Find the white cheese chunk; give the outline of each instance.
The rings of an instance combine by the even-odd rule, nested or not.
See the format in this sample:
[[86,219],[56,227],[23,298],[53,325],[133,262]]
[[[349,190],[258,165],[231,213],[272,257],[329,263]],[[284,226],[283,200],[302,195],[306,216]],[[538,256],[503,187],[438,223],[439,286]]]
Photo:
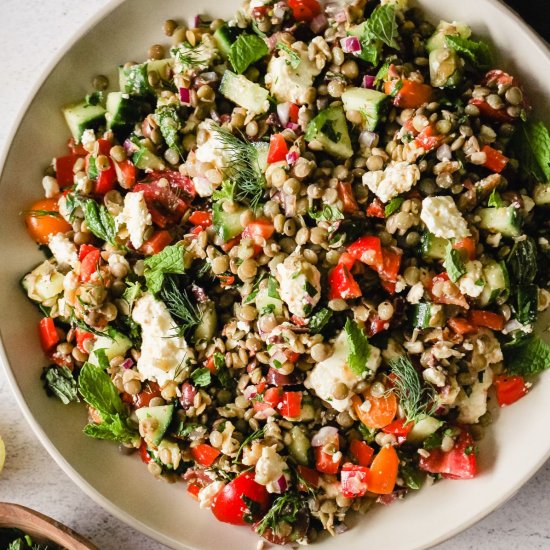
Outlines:
[[195,157],[197,161],[204,163],[208,163],[213,165],[220,170],[222,170],[227,167],[230,161],[226,152],[224,145],[217,132],[214,131],[215,123],[211,120],[206,120],[199,125],[199,131],[202,132],[206,139],[199,145],[195,151]]
[[435,197],[427,197],[422,201],[421,219],[429,231],[438,237],[450,239],[451,238],[461,240],[471,235],[467,223],[458,209],[452,197],[446,196],[439,196]]
[[462,294],[473,297],[479,297],[483,291],[484,285],[484,281],[482,273],[482,264],[478,261],[470,261],[465,264],[466,272],[458,281],[458,285]]
[[142,328],[142,342],[141,355],[137,363],[138,370],[144,379],[156,381],[161,386],[170,381],[182,382],[185,378],[187,373],[187,363],[193,360],[193,352],[188,346],[184,338],[180,336],[175,336],[176,325],[164,303],[155,299],[150,293],[146,293],[136,302],[131,316]]
[[417,164],[409,164],[406,162],[399,162],[388,166],[383,170],[367,172],[363,175],[363,184],[367,186],[373,193],[385,203],[397,196],[408,191],[417,183],[420,178],[420,172]]
[[492,384],[493,378],[493,372],[489,366],[483,373],[482,380],[474,383],[471,387],[471,392],[469,396],[463,391],[461,391],[455,403],[459,409],[458,423],[473,424],[478,422],[480,417],[484,415],[487,410],[487,397],[488,391]]
[[281,488],[277,482],[284,475],[284,471],[286,468],[286,464],[284,460],[276,451],[276,445],[262,448],[262,453],[255,466],[255,481],[260,484],[266,486],[267,491],[270,493],[281,493]]
[[152,223],[152,219],[144,199],[144,195],[142,191],[139,192],[130,192],[125,195],[124,202],[124,207],[121,213],[114,219],[118,228],[124,225],[128,231],[130,237],[130,241],[132,245],[136,250],[140,248],[144,241],[144,235],[146,230]]
[[215,498],[225,485],[224,481],[215,481],[200,490],[198,494],[199,506],[202,509],[210,508]]
[[57,263],[61,268],[66,267],[75,268],[78,262],[78,256],[77,249],[74,243],[62,233],[59,233],[50,235],[48,245]]

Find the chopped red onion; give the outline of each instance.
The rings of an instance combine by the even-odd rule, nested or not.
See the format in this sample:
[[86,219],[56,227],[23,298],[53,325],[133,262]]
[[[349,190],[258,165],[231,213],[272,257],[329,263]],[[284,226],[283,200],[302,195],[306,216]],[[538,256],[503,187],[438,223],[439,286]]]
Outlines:
[[347,21],[347,14],[345,10],[342,10],[334,15],[334,17],[335,21],[339,23],[343,23]]
[[283,475],[277,480],[276,484],[277,484],[279,491],[278,489],[277,493],[283,493],[286,491],[287,487],[287,483],[286,479],[284,475]]
[[354,36],[348,36],[341,39],[340,42],[342,49],[345,53],[357,53],[361,51],[361,45],[358,37]]
[[200,25],[201,20],[200,15],[197,15],[189,17],[188,22],[188,27],[191,29],[198,28]]
[[326,29],[328,25],[328,20],[325,14],[321,13],[312,19],[310,26],[311,30],[316,34],[320,33]]
[[134,365],[134,361],[130,358],[127,358],[121,365],[124,369],[128,369],[132,367]]
[[180,87],[179,89],[179,93],[180,101],[183,103],[189,104],[190,102],[190,88]]
[[283,103],[281,103],[277,105],[277,114],[279,118],[280,122],[282,126],[286,127],[289,122],[290,104],[287,102]]
[[269,49],[270,52],[274,50],[279,40],[279,34],[281,33],[274,33],[267,38],[267,45]]
[[139,151],[139,147],[129,139],[125,139],[123,146],[125,151],[128,156],[130,156],[135,152]]
[[295,132],[299,130],[300,130],[300,125],[296,123],[290,122],[288,122],[285,126],[286,128],[291,130]]
[[299,151],[290,151],[286,156],[286,160],[289,165],[294,165],[300,156],[298,152]]
[[338,429],[332,426],[323,426],[313,437],[311,443],[313,447],[320,447],[334,441],[338,438]]
[[265,409],[257,412],[254,416],[255,418],[259,420],[263,420],[275,415],[277,412],[275,409],[271,408],[267,408]]
[[253,385],[248,385],[243,391],[243,396],[248,399],[250,400],[251,399],[257,395],[257,390],[255,386]]
[[274,364],[277,361],[282,364],[287,361],[287,358],[284,352],[280,349],[279,349],[271,356],[271,360]]
[[370,148],[371,147],[375,144],[378,136],[375,132],[365,131],[361,133],[359,137],[359,141],[362,146]]
[[370,75],[365,75],[363,78],[363,87],[370,89],[372,89],[374,87],[375,77],[376,76]]

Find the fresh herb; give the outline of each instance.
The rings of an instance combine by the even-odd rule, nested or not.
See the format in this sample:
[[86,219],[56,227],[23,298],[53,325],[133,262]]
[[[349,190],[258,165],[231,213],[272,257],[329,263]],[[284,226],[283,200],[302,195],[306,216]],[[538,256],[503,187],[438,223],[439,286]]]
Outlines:
[[413,464],[406,462],[401,462],[399,468],[400,475],[405,483],[407,487],[413,490],[419,490],[424,482],[425,476],[422,472],[417,469]]
[[77,318],[73,310],[71,313],[70,322],[71,326],[80,328],[82,330],[93,334],[97,336],[101,336],[106,337],[112,339],[111,335],[110,335],[108,330],[104,331],[100,331],[92,327],[79,318]]
[[165,278],[165,280],[159,295],[162,301],[164,302],[170,313],[177,323],[176,335],[182,336],[187,334],[201,323],[202,317],[202,313],[198,307],[193,304],[186,289],[180,287],[177,283],[175,278],[170,276]]
[[396,6],[388,3],[380,6],[375,9],[372,14],[366,22],[362,37],[366,42],[371,43],[376,40],[380,40],[381,42],[394,49],[400,49],[397,40],[399,36],[398,25],[396,15]]
[[494,207],[499,208],[505,206],[505,205],[500,195],[496,189],[493,189],[493,190],[490,195],[488,201],[488,206],[490,207]]
[[236,73],[241,74],[245,72],[250,65],[261,59],[270,52],[264,40],[257,35],[241,34],[231,46],[228,58]]
[[347,362],[349,367],[357,376],[361,376],[368,370],[367,363],[370,353],[370,345],[367,337],[362,329],[358,326],[356,322],[348,318],[344,328],[347,337],[348,353]]
[[234,200],[235,192],[236,185],[228,180],[227,180],[222,183],[221,187],[214,191],[212,197],[213,201],[220,201],[227,200],[232,201]]
[[59,399],[65,404],[75,401],[76,402],[80,401],[78,397],[77,389],[78,389],[76,381],[71,370],[65,366],[53,366],[45,368],[42,377],[47,392],[53,395]]
[[313,209],[308,210],[308,215],[315,220],[320,221],[332,222],[344,219],[344,214],[336,206],[325,204],[321,210],[314,211]]
[[91,233],[93,233],[96,237],[113,245],[116,245],[116,225],[113,217],[104,205],[100,205],[95,201],[91,199],[86,199],[84,205],[84,212],[86,224]]
[[227,162],[227,167],[224,174],[227,180],[231,181],[233,186],[232,195],[232,200],[241,201],[250,205],[253,209],[257,208],[264,194],[266,185],[265,177],[259,163],[259,155],[257,147],[253,144],[245,140],[240,139],[228,131],[216,126],[215,131]]
[[466,456],[470,456],[472,454],[476,453],[476,447],[471,445],[469,446],[468,446],[464,449],[464,453]]
[[288,492],[276,499],[270,509],[258,524],[255,531],[261,536],[268,528],[275,532],[278,526],[282,521],[290,525],[294,525],[299,515],[307,506],[307,504],[304,496],[296,493]]
[[142,291],[141,286],[138,282],[133,282],[127,283],[127,286],[123,293],[122,298],[128,305],[130,312],[133,308],[134,304],[138,298],[142,295]]
[[191,373],[190,377],[194,384],[199,387],[205,387],[211,384],[212,380],[211,372],[208,368],[202,367],[195,370]]
[[265,434],[265,425],[253,432],[248,436],[244,439],[239,448],[236,456],[233,462],[238,463],[241,455],[245,447],[255,440],[263,438]]
[[235,385],[235,381],[231,375],[231,374],[225,363],[225,356],[219,352],[215,352],[213,355],[213,359],[214,365],[216,369],[216,374],[219,382],[223,388],[228,389],[232,389]]
[[327,308],[322,308],[310,317],[308,324],[309,329],[311,334],[316,334],[320,333],[330,320],[333,316],[333,312]]
[[423,448],[426,450],[431,450],[436,449],[441,447],[442,443],[443,435],[439,432],[434,432],[425,439],[423,443]]
[[183,242],[165,247],[162,251],[152,256],[145,259],[144,263],[145,265],[144,274],[147,286],[150,292],[157,294],[163,286],[165,275],[170,274],[183,274],[185,271]]
[[365,442],[370,443],[374,441],[377,433],[377,429],[372,428],[369,428],[361,422],[359,422],[358,429],[362,437]]
[[186,438],[190,436],[196,429],[201,426],[197,423],[192,422],[188,422],[181,420],[171,432],[175,437]]
[[181,155],[183,155],[179,133],[181,129],[181,125],[178,111],[174,105],[164,105],[157,108],[155,112],[154,117],[157,123],[162,136],[166,142],[167,146],[177,151]]
[[309,297],[313,297],[317,295],[318,291],[314,285],[312,284],[307,280],[306,281],[304,287],[304,289],[306,293]]
[[446,255],[443,264],[451,281],[456,282],[467,272],[462,258],[461,252],[453,247],[451,243],[448,243],[446,250]]
[[277,49],[285,52],[286,56],[286,63],[292,67],[293,69],[297,69],[301,62],[301,58],[300,58],[299,54],[286,44],[282,42],[278,42],[276,46]]
[[280,295],[278,289],[278,285],[277,280],[273,277],[269,277],[267,287],[267,296],[273,299],[280,300]]
[[107,356],[106,351],[104,348],[100,348],[102,349],[97,349],[93,351],[94,354],[97,360],[98,364],[100,368],[105,370],[109,368],[110,364],[109,360]]
[[48,217],[61,218],[61,214],[59,212],[46,210],[34,209],[20,212],[20,215],[30,216],[35,218]]
[[423,417],[432,413],[435,408],[435,392],[432,386],[423,383],[418,373],[407,356],[403,355],[390,361],[389,365],[392,373],[396,376],[393,381],[394,386],[390,391],[396,394],[400,406],[403,410],[407,422],[415,422]]
[[550,345],[534,334],[522,344],[516,347],[505,350],[505,367],[508,372],[525,376],[533,376],[539,374],[550,367]]
[[451,35],[446,35],[445,40],[449,48],[454,50],[468,61],[475,67],[488,68],[493,62],[493,56],[490,48],[484,41],[480,40],[479,41],[473,40],[459,36]]
[[171,53],[175,60],[181,65],[183,69],[192,69],[194,68],[198,69],[202,66],[207,65],[208,60],[206,55],[200,44],[194,47],[188,42],[185,42],[180,45],[171,49]]
[[249,303],[255,300],[255,299],[259,292],[260,288],[260,283],[265,279],[266,275],[266,274],[262,272],[258,275],[257,279],[254,283],[251,293],[248,295],[244,303]]
[[550,182],[550,134],[547,128],[542,121],[531,121],[520,124],[513,137],[509,145],[509,151],[519,162],[520,169],[526,177],[532,179],[537,182]]
[[79,391],[83,398],[89,405],[97,410],[103,422],[99,424],[88,424],[84,429],[85,434],[95,438],[112,440],[124,443],[133,443],[138,439],[139,435],[130,420],[123,403],[109,375],[101,369],[89,363],[85,363],[80,372],[78,380]]
[[246,504],[246,509],[243,514],[243,520],[249,524],[253,524],[257,519],[261,511],[260,506],[258,502],[243,494],[241,497],[242,501]]
[[517,321],[524,325],[532,323],[536,320],[538,313],[538,287],[534,284],[523,284],[514,288],[511,294],[512,296],[512,305]]
[[516,242],[506,260],[506,265],[510,277],[513,282],[518,285],[525,284],[529,284],[534,281],[537,274],[537,249],[535,241],[530,237],[525,238]]
[[376,86],[383,82],[387,79],[389,68],[392,63],[392,61],[390,60],[386,60],[379,69],[375,77],[374,84]]
[[388,217],[398,210],[399,210],[404,201],[404,197],[396,197],[392,199],[391,199],[389,203],[385,206],[384,213],[386,218]]

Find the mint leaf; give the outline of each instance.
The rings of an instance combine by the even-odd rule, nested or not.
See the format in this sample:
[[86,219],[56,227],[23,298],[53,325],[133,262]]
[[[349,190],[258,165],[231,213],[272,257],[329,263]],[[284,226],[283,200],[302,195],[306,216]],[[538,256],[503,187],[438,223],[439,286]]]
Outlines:
[[519,167],[525,177],[532,178],[538,182],[550,182],[550,134],[544,123],[540,121],[529,121],[520,125],[512,139],[509,146],[509,153],[517,159],[519,163]]
[[42,377],[45,383],[46,391],[59,399],[65,404],[75,401],[78,402],[79,400],[77,392],[77,383],[70,369],[64,366],[52,366],[45,369]]
[[267,291],[268,297],[279,300],[281,299],[280,296],[278,289],[278,285],[277,280],[273,277],[269,277],[267,287]]
[[454,35],[446,35],[445,37],[448,47],[454,50],[476,67],[489,67],[493,62],[493,55],[488,45],[482,40],[477,41]]
[[154,118],[158,124],[162,136],[169,147],[176,150],[181,156],[183,153],[178,131],[179,132],[181,125],[177,109],[172,105],[165,105],[157,108],[154,115]]
[[517,347],[505,350],[505,367],[508,372],[525,376],[531,376],[539,374],[550,367],[550,346],[538,336],[533,336],[524,344]]
[[165,247],[161,252],[145,259],[145,266],[144,275],[146,280],[147,288],[154,294],[158,293],[161,289],[164,281],[165,274],[182,274],[185,272],[183,243],[181,243]]
[[396,39],[399,37],[398,26],[396,18],[396,7],[392,4],[386,4],[376,8],[367,21],[363,37],[371,42],[375,40],[379,40],[388,46],[394,49],[399,49],[399,45]]
[[204,387],[209,385],[212,381],[211,373],[209,369],[203,367],[197,369],[191,373],[190,377],[194,384],[199,387]]
[[337,207],[332,205],[326,204],[323,209],[318,211],[310,210],[308,211],[308,215],[312,218],[318,221],[324,221],[331,222],[344,219],[344,215]]
[[241,34],[231,46],[228,58],[236,73],[240,74],[244,73],[251,64],[261,59],[269,53],[268,47],[263,39],[256,35]]
[[536,320],[538,311],[538,287],[534,284],[524,284],[516,287],[512,295],[511,304],[517,320],[523,325],[527,325],[534,322]]
[[291,48],[283,42],[278,42],[276,46],[277,49],[286,52],[286,63],[292,67],[293,69],[297,69],[301,62],[301,59],[298,53]]
[[127,287],[124,291],[123,296],[122,294],[122,299],[127,302],[130,310],[132,310],[134,304],[137,299],[141,296],[142,292],[141,286],[138,281],[133,283],[127,283]]
[[106,354],[106,350],[102,348],[101,349],[97,349],[93,351],[97,360],[99,367],[105,370],[105,369],[109,368],[110,364],[109,360]]
[[385,206],[385,210],[384,211],[385,217],[388,217],[399,209],[404,201],[404,197],[395,197]]
[[368,370],[367,363],[370,353],[370,345],[367,337],[362,329],[358,326],[356,322],[349,319],[347,319],[344,329],[347,335],[348,353],[347,362],[349,367],[357,376],[361,376]]
[[505,205],[500,195],[496,189],[493,189],[490,196],[489,197],[488,202],[488,206],[490,207],[494,207],[499,208],[505,206]]
[[98,410],[103,418],[116,414],[125,415],[125,410],[124,405],[109,375],[99,368],[89,363],[85,363],[80,372],[78,380],[80,394],[89,405]]
[[456,282],[466,273],[466,269],[464,265],[460,251],[453,248],[451,243],[448,243],[446,251],[446,256],[443,264],[451,281]]
[[86,425],[83,431],[85,435],[99,439],[109,440],[124,443],[131,443],[139,437],[136,431],[132,429],[130,429],[125,419],[118,414],[114,415],[110,415],[104,419],[104,423],[98,424],[90,423]]
[[224,200],[228,200],[233,201],[235,192],[235,183],[230,183],[232,182],[226,180],[222,183],[221,187],[213,192],[212,199],[216,201]]
[[100,205],[95,201],[91,199],[86,199],[84,206],[84,210],[85,220],[90,232],[100,239],[116,246],[116,228],[114,219],[107,209],[104,205]]
[[537,245],[531,237],[527,237],[522,240],[516,242],[506,260],[506,266],[511,279],[515,283],[519,285],[532,283],[537,275]]
[[333,312],[327,308],[323,308],[310,317],[308,324],[309,329],[311,334],[317,334],[322,331],[322,330],[330,320],[332,318]]

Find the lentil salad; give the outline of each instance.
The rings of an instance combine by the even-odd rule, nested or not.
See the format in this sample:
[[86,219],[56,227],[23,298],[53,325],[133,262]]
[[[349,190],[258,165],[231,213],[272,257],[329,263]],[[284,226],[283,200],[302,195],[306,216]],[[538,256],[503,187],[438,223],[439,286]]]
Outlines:
[[[530,376],[548,365],[548,348],[530,333],[535,317],[547,304],[547,243],[544,209],[548,199],[545,129],[531,120],[521,86],[510,76],[492,68],[484,42],[472,39],[466,25],[441,23],[436,29],[417,12],[395,3],[325,7],[309,1],[246,6],[230,23],[195,21],[189,30],[164,23],[175,44],[166,59],[162,47],[151,48],[148,62],[121,67],[120,92],[97,93],[63,110],[73,134],[70,155],[56,158],[43,182],[47,198],[26,214],[31,234],[54,255],[23,279],[27,293],[46,310],[39,334],[52,363],[43,373],[48,389],[66,402],[83,398],[90,408],[86,434],[120,442],[124,450],[138,448],[153,475],[188,481],[188,489],[223,522],[247,523],[272,542],[312,540],[319,531],[341,532],[349,510],[365,511],[376,501],[387,503],[440,477],[469,478],[476,474],[475,442],[488,422],[487,391],[494,385],[501,406],[527,394]],[[102,92],[108,82],[98,77],[95,83]]]

